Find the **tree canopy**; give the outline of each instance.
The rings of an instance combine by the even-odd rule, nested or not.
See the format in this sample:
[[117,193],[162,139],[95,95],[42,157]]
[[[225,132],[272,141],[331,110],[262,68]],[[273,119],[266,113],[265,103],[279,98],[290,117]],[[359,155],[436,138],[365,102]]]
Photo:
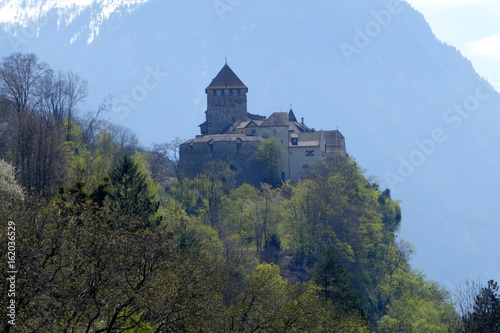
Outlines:
[[[110,107],[108,98],[93,112],[81,115],[77,103],[85,98],[87,83],[73,74],[56,74],[33,55],[14,54],[0,63],[0,119],[8,125],[6,145],[0,147],[0,210],[1,222],[0,243],[8,244],[8,220],[16,225],[16,328],[8,324],[6,288],[0,290],[0,331],[6,332],[424,332],[498,332],[500,300],[498,284],[493,281],[473,292],[471,306],[457,313],[453,307],[449,293],[409,264],[416,248],[398,235],[402,220],[402,211],[398,201],[391,198],[390,189],[380,191],[378,185],[366,177],[353,158],[326,160],[312,168],[304,179],[282,182],[277,172],[283,152],[281,143],[273,139],[265,139],[256,151],[256,158],[262,163],[267,182],[256,187],[246,184],[236,187],[232,170],[224,162],[211,161],[195,179],[182,178],[177,168],[179,139],[144,149],[130,130],[100,119]],[[6,258],[7,246],[1,246],[0,255]],[[8,270],[3,270],[0,274],[5,282]]]

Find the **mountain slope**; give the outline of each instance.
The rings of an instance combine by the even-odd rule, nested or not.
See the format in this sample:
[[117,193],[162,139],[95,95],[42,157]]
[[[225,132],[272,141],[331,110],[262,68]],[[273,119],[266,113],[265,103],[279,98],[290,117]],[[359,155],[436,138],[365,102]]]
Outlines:
[[[99,35],[89,44],[89,30],[71,43],[75,33],[91,25],[92,19],[74,9],[66,13],[76,17],[66,26],[58,25],[56,13],[39,29],[38,37],[12,45],[12,27],[8,25],[0,40],[2,57],[14,51],[33,52],[56,68],[75,71],[89,80],[91,89],[88,108],[94,107],[108,93],[114,95],[115,110],[109,118],[132,128],[144,143],[171,141],[174,137],[189,138],[199,133],[197,125],[203,122],[206,103],[204,90],[223,65],[224,57],[249,90],[248,100],[249,112],[266,115],[274,111],[287,111],[291,102],[296,116],[304,117],[308,126],[318,129],[339,129],[346,137],[348,152],[371,174],[378,178],[383,188],[390,186],[393,198],[401,199],[403,211],[402,236],[415,243],[419,253],[413,261],[415,267],[423,269],[430,277],[444,283],[475,276],[500,280],[500,266],[495,253],[500,253],[498,217],[500,210],[494,203],[500,183],[496,170],[500,137],[496,130],[500,98],[456,49],[437,40],[422,15],[405,2],[374,0],[369,2],[351,1],[284,2],[204,1],[198,4],[152,0],[139,5],[130,15],[110,14],[106,24],[99,25]],[[89,13],[108,2],[96,2],[83,11]]]
[[70,0],[61,2],[56,0],[5,0],[0,5],[0,22],[7,26],[10,33],[18,34],[13,37],[22,43],[27,39],[37,37],[40,28],[56,21],[58,29],[64,29],[70,27],[75,20],[82,16],[87,16],[86,22],[74,31],[70,41],[73,42],[83,37],[90,44],[99,33],[100,27],[106,22],[110,20],[111,16],[120,16],[124,13],[129,13],[148,0],[88,0],[84,1]]

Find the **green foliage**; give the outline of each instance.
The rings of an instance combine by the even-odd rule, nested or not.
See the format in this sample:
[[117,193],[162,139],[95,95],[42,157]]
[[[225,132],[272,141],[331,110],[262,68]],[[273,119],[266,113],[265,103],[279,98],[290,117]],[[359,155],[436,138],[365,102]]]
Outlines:
[[105,130],[100,130],[97,136],[94,153],[93,153],[84,145],[79,146],[75,151],[72,160],[66,183],[69,185],[79,182],[84,183],[86,191],[91,192],[95,190],[101,183],[104,177],[108,176],[109,173],[113,164],[114,157],[118,150],[115,144],[112,143],[111,133]]
[[229,193],[233,186],[234,182],[234,174],[226,163],[219,161],[209,161],[204,168],[204,173],[198,176],[195,180],[197,183],[198,190],[201,190],[198,200],[202,204],[199,211],[202,220],[213,228],[219,228],[226,215],[227,208],[227,193]]
[[274,138],[264,138],[262,142],[259,145],[255,153],[255,159],[261,162],[263,166],[264,181],[276,187],[281,181],[279,174],[279,168],[282,162],[283,158],[286,153],[282,145],[278,139]]
[[352,332],[367,332],[363,325],[363,321],[354,316],[346,315],[337,311],[334,307],[324,306],[320,301],[318,294],[318,288],[312,283],[302,283],[288,284],[281,278],[279,266],[271,264],[260,264],[245,282],[245,288],[239,296],[235,305],[229,309],[228,332]]
[[254,237],[251,222],[255,203],[259,196],[259,190],[248,184],[244,184],[231,192],[230,198],[230,203],[228,204],[229,210],[227,218],[225,221],[224,229],[228,234],[237,235],[243,240],[247,240],[250,244]]
[[352,281],[352,277],[345,262],[340,253],[336,251],[333,247],[329,247],[321,253],[319,261],[315,263],[311,276],[312,280],[318,285],[321,290],[322,297],[325,302],[332,302],[345,311],[355,313],[361,309],[360,303],[356,291],[353,286]]
[[112,170],[110,174],[110,181],[111,191],[109,196],[112,208],[121,214],[139,218],[147,223],[149,217],[157,211],[159,203],[154,201],[154,197],[151,193],[146,176],[139,170],[139,166],[132,158],[125,156]]
[[455,318],[455,313],[453,308],[447,300],[447,293],[442,290],[434,283],[430,281],[426,281],[420,273],[413,271],[401,271],[397,279],[394,280],[392,293],[394,298],[387,307],[387,314],[382,317],[378,324],[378,329],[382,332],[393,332],[397,331],[412,332],[448,332]]
[[[410,267],[409,261],[416,249],[398,236],[402,215],[399,203],[391,198],[390,190],[379,191],[379,185],[366,178],[357,163],[349,158],[327,161],[310,168],[306,179],[281,183],[279,176],[284,150],[277,139],[263,139],[254,156],[261,164],[266,183],[257,188],[246,184],[234,189],[234,174],[225,163],[211,161],[196,179],[182,179],[177,168],[177,141],[170,144],[156,145],[149,151],[137,149],[137,138],[127,129],[97,120],[99,113],[107,109],[105,102],[94,116],[76,119],[69,109],[38,110],[35,96],[31,90],[23,101],[6,95],[15,110],[9,118],[15,129],[8,155],[15,168],[0,159],[0,215],[4,221],[15,220],[18,269],[18,330],[32,332],[369,332],[368,326],[376,332],[497,332],[499,319],[499,287],[494,281],[474,292],[472,305],[460,314],[460,322],[449,301],[447,292]],[[32,62],[36,70],[45,76],[46,64],[36,64],[36,57],[15,55],[1,65],[0,89],[13,83],[5,79],[14,67]],[[6,297],[4,289],[0,293],[0,316],[6,319]],[[5,223],[1,224],[0,243],[7,244]],[[28,187],[25,194],[15,180],[16,174],[22,186]],[[52,82],[41,90],[48,92],[57,82]],[[32,187],[38,192],[35,198],[27,191]],[[39,111],[47,111],[52,117],[41,117]],[[80,99],[84,96],[85,84],[81,83]],[[56,194],[49,188],[61,184]],[[0,256],[5,257],[6,247],[1,247]]]
[[[15,209],[6,217],[16,222],[16,237],[18,272],[16,285],[18,318],[16,330],[52,332],[73,331],[139,331],[154,327],[170,331],[194,331],[201,327],[214,333],[222,324],[223,303],[219,288],[221,279],[216,265],[196,256],[180,252],[174,235],[168,227],[160,226],[153,229],[136,227],[142,222],[124,215],[86,205],[80,191],[66,191],[66,199],[48,206],[41,205],[31,197],[17,203]],[[7,298],[2,295],[1,301],[3,317]],[[1,240],[5,241],[5,233],[2,227]],[[1,278],[6,278],[4,270]]]
[[[49,331],[79,330],[119,329],[134,331],[223,331],[290,332],[368,332],[365,316],[369,318],[372,329],[382,332],[406,331],[423,332],[445,332],[456,317],[445,292],[410,269],[408,262],[414,250],[413,246],[395,235],[401,216],[399,205],[367,181],[353,160],[312,168],[310,178],[293,184],[289,182],[278,189],[264,183],[259,190],[247,184],[233,190],[230,170],[221,164],[209,165],[206,172],[195,179],[175,182],[162,199],[161,222],[153,229],[147,222],[155,209],[158,187],[149,176],[149,166],[141,153],[132,158],[124,157],[99,184],[91,189],[81,180],[62,190],[49,206],[40,205],[31,198],[25,203],[17,199],[13,205],[24,205],[20,210],[4,204],[0,207],[4,215],[23,224],[21,249],[30,244],[29,251],[22,252],[22,263],[26,270],[21,273],[24,303],[20,304],[26,331],[42,324]],[[92,164],[96,156],[82,148],[77,157]]]

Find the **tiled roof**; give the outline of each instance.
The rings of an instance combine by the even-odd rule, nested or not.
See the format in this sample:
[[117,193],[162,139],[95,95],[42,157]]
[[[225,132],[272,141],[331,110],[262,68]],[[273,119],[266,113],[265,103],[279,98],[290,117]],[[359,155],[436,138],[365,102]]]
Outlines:
[[234,128],[235,130],[237,129],[241,129],[251,127],[259,127],[262,123],[262,121],[260,120],[250,120],[246,121],[243,121],[238,123]]
[[241,88],[249,90],[226,63],[224,66],[206,89],[215,89],[236,88]]
[[266,116],[257,115],[255,114],[247,113],[247,117],[252,120],[265,120],[266,118]]
[[270,117],[263,122],[261,126],[288,126],[289,124],[289,116],[287,112],[274,112]]
[[249,124],[252,121],[241,121],[243,122],[239,122],[234,128],[235,130],[240,129],[246,128]]
[[297,132],[309,132],[313,131],[304,124],[294,121],[295,122],[290,122],[290,130],[293,130]]
[[258,142],[262,141],[262,138],[257,136],[250,136],[235,134],[216,134],[212,135],[208,135],[200,136],[182,143],[191,145],[197,143],[205,143],[209,144],[215,142],[237,142],[238,140],[244,142],[252,142],[250,141]]
[[[321,132],[301,132],[297,133],[291,133],[290,138],[290,147],[312,147],[319,146],[320,140]],[[297,145],[292,145],[291,142],[291,138],[292,138],[294,137],[298,138],[298,140]]]

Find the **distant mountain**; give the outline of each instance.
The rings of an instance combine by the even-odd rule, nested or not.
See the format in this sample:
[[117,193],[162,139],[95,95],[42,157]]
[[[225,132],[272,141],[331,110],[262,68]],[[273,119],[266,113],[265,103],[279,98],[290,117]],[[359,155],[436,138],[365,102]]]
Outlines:
[[[437,40],[422,15],[405,2],[394,0],[358,1],[354,0],[277,2],[226,0],[191,2],[151,0],[147,1],[89,1],[87,6],[57,7],[57,1],[5,1],[1,3],[0,17],[3,23],[0,38],[0,57],[16,51],[35,53],[54,68],[75,71],[89,80],[91,91],[87,105],[81,111],[94,108],[109,93],[114,96],[115,109],[108,117],[129,127],[138,134],[143,144],[171,141],[176,137],[190,138],[199,133],[197,125],[203,122],[206,99],[204,90],[223,65],[225,55],[231,67],[249,89],[248,98],[249,113],[269,115],[274,111],[288,111],[291,103],[297,117],[304,117],[308,126],[318,129],[338,129],[345,135],[348,152],[380,182],[382,188],[391,187],[392,198],[402,199],[403,217],[402,236],[417,245],[418,254],[413,261],[414,266],[443,284],[474,277],[500,279],[500,241],[500,206],[496,204],[500,182],[498,173],[500,136],[498,132],[500,97],[456,49]],[[30,38],[24,27],[4,18],[6,8],[28,13],[41,4],[46,4],[45,16],[38,23],[35,35]],[[16,22],[27,22],[28,14],[17,14]]]
[[12,33],[14,43],[18,42],[22,43],[29,39],[38,37],[39,31],[47,24],[53,24],[55,21],[59,30],[68,28],[76,20],[82,16],[86,18],[82,25],[77,26],[70,40],[70,43],[82,38],[90,44],[99,33],[101,25],[107,22],[113,16],[120,16],[124,13],[130,13],[141,4],[149,0],[91,0],[85,1],[71,0],[67,1],[49,0],[5,0],[0,3],[0,23],[3,23],[6,27],[7,32]]

